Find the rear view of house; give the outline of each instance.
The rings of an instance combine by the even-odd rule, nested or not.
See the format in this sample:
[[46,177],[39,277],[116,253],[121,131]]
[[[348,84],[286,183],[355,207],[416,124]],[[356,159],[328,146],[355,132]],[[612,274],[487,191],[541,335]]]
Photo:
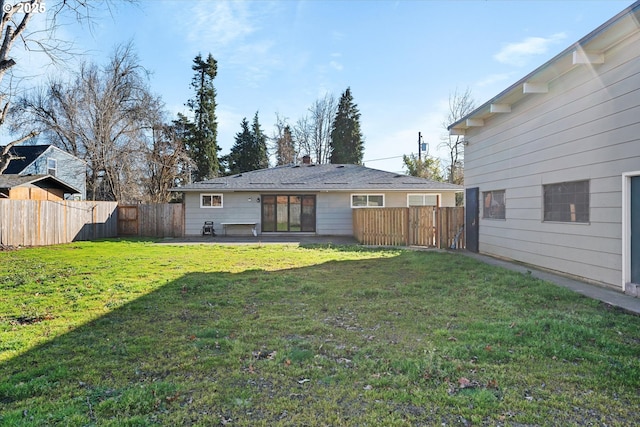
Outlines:
[[318,164],[305,163],[258,170],[204,181],[171,189],[184,194],[186,235],[196,235],[202,232],[205,221],[213,221],[217,231],[226,234],[275,234],[354,235],[353,224],[353,210],[380,207],[436,206],[441,207],[456,206],[456,193],[462,192],[463,188],[457,185],[378,170],[351,164]]
[[576,276],[636,295],[640,278],[640,2],[637,2],[448,128],[450,133],[465,136],[465,167],[467,248],[483,253],[515,260]]

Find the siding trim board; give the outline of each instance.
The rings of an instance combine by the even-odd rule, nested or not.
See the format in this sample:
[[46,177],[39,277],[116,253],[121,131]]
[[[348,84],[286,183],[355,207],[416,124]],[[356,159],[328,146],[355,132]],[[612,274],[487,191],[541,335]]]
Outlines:
[[640,171],[626,172],[622,176],[622,264],[622,282],[621,284],[623,292],[628,292],[632,282],[631,278],[632,262],[639,262],[636,257],[635,261],[632,260],[631,245],[632,240],[631,235],[632,231],[631,226],[632,220],[631,213],[632,199],[631,186],[632,178],[640,177]]

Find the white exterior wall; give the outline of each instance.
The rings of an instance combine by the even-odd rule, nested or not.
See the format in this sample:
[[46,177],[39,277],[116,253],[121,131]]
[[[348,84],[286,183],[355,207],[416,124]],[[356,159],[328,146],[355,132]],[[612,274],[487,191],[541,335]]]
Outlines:
[[[482,204],[480,202],[479,251],[571,274],[618,288],[622,287],[622,174],[640,169],[640,38],[637,34],[605,53],[605,64],[578,66],[550,83],[548,94],[531,94],[512,107],[512,113],[497,114],[486,120],[483,127],[467,129],[466,139],[470,142],[465,148],[465,187],[479,187],[480,199],[483,192],[491,190],[506,190],[506,220],[482,220]],[[573,223],[543,222],[542,185],[576,180],[590,180],[590,220],[588,224]]]
[[[200,235],[204,221],[214,221],[214,227],[217,234],[223,234],[223,228],[220,223],[230,222],[258,222],[257,230],[260,231],[261,204],[257,202],[258,193],[223,193],[223,208],[200,208],[200,194],[222,194],[215,191],[199,193],[193,192],[185,193],[185,235]],[[250,235],[252,230],[248,227],[239,227],[232,231]],[[247,201],[250,196],[251,202]]]
[[[214,226],[217,234],[222,234],[223,230],[221,223],[246,222],[257,222],[257,232],[261,234],[261,203],[256,201],[263,193],[238,192],[234,193],[218,193],[214,189],[210,192],[191,192],[185,193],[185,236],[200,235],[204,221],[214,221]],[[350,192],[302,192],[298,194],[316,194],[316,235],[353,235],[353,224],[351,202],[351,194],[385,194],[385,207],[407,207],[407,192],[348,191]],[[200,208],[200,194],[223,194],[223,208]],[[455,206],[455,193],[438,193],[441,197],[441,206]],[[241,233],[249,235],[251,231],[249,227],[234,227],[229,233],[237,234]],[[295,192],[266,192],[263,194],[296,194]],[[427,191],[414,191],[410,193],[430,193]],[[247,198],[252,198],[250,203]]]
[[316,233],[319,235],[353,235],[353,228],[352,209],[350,205],[350,193],[319,193],[316,197]]

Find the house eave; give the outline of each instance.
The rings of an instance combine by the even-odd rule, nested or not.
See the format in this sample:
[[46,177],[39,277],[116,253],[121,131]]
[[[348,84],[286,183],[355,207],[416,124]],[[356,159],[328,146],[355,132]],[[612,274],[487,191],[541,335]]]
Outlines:
[[451,135],[466,135],[469,128],[480,126],[496,114],[510,113],[510,107],[526,97],[546,93],[550,85],[554,80],[580,66],[598,66],[606,61],[606,52],[640,30],[640,0],[636,2],[542,65],[483,104],[467,115],[449,125],[447,129]]
[[372,187],[336,188],[308,187],[310,188],[290,187],[262,187],[258,186],[250,188],[229,188],[213,187],[191,188],[173,188],[169,190],[173,192],[194,193],[212,192],[223,193],[254,193],[258,192],[269,193],[326,193],[330,192],[341,193],[366,192],[437,192],[464,192],[464,186],[457,186],[457,188],[432,188],[416,185],[409,187],[394,188]]

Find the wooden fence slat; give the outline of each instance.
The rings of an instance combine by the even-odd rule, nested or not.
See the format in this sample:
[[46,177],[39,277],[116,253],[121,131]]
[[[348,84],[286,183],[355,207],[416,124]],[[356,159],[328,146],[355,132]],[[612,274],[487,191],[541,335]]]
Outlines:
[[141,204],[137,205],[120,205],[117,210],[118,222],[117,220],[118,235],[127,236],[152,237],[180,237],[184,236],[184,206],[181,204]]
[[87,240],[106,237],[116,237],[117,228],[115,212],[117,206],[116,202],[57,201],[35,200],[0,200],[0,244],[10,246],[40,246],[67,243],[78,240]]
[[445,248],[464,248],[464,234],[462,230],[464,223],[464,207],[437,207],[423,206],[421,207],[399,208],[373,208],[353,209],[353,230],[354,236],[361,244],[390,246],[409,245]]

